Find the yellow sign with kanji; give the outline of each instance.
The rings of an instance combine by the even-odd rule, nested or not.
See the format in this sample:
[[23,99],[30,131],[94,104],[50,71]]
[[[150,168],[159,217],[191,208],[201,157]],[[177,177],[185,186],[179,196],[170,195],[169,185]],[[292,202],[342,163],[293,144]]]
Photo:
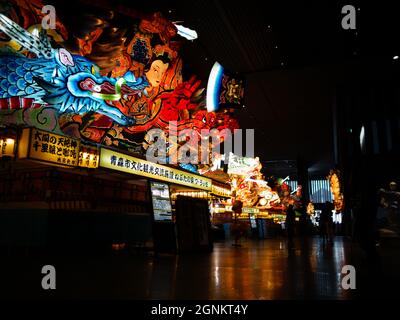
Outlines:
[[34,128],[29,128],[24,130],[19,145],[19,158],[27,158],[52,163],[63,166],[71,166],[73,167],[78,165],[80,145],[80,140],[44,131]]
[[158,180],[205,190],[211,190],[212,186],[212,180],[208,178],[191,173],[148,161],[111,150],[105,148],[101,148],[99,166],[105,168],[155,179]]

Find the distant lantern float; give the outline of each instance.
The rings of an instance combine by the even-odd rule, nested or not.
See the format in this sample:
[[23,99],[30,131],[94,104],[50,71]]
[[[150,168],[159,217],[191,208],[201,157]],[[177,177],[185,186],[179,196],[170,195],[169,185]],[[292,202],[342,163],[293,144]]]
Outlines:
[[313,215],[315,213],[315,209],[313,203],[311,202],[309,202],[307,206],[307,207],[306,211],[308,215]]
[[331,170],[327,178],[329,182],[332,194],[333,194],[333,200],[335,208],[335,211],[338,213],[343,211],[344,207],[344,197],[341,189],[340,178],[340,172],[337,170]]

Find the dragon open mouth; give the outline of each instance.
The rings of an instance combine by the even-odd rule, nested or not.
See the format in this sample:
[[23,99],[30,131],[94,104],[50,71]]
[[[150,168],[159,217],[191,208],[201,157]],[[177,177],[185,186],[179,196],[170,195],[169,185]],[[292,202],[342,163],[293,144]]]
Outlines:
[[122,95],[124,96],[135,95],[140,91],[131,89],[129,86],[125,85],[125,81],[122,77],[116,82],[115,86],[109,82],[105,82],[101,84],[97,84],[94,80],[90,78],[86,78],[86,79],[80,82],[79,85],[82,90],[89,91],[92,96],[105,100],[111,100],[113,101],[120,100]]

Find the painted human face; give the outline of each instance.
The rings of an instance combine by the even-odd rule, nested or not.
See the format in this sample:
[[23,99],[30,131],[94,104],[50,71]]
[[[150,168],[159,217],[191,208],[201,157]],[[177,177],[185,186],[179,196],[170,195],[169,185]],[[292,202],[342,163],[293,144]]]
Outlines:
[[151,65],[150,70],[145,73],[146,76],[148,80],[152,87],[157,87],[160,85],[161,81],[164,76],[166,71],[167,71],[169,65],[168,63],[164,63],[160,60],[155,60]]

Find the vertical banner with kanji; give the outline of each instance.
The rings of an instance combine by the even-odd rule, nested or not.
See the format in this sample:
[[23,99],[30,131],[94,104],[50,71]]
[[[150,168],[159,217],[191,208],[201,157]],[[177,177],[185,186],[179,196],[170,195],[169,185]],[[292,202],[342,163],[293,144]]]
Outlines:
[[79,167],[92,168],[98,168],[99,151],[96,147],[88,146],[81,144],[80,149],[79,155],[78,164]]
[[76,139],[59,135],[36,129],[32,129],[30,140],[29,154],[29,158],[42,161],[54,163],[65,166],[77,166],[78,162],[80,142]]

